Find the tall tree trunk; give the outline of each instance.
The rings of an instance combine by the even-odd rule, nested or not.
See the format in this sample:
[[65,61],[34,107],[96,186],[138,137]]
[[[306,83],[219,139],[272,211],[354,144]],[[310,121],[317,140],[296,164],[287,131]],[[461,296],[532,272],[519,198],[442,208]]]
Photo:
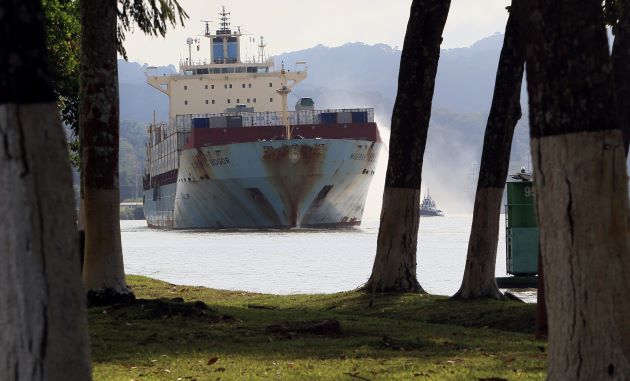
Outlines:
[[116,28],[117,24],[117,0],[81,0],[81,10],[82,37],[81,46],[80,109],[79,123],[82,154],[81,161],[81,168],[85,213],[85,240],[83,278],[88,295],[89,302],[95,304],[107,304],[134,297],[125,280],[121,243],[119,213],[119,188],[118,169],[119,147],[119,107]]
[[366,285],[366,289],[377,292],[396,291],[423,291],[417,279],[416,257],[419,222],[419,210],[422,164],[431,112],[431,106],[443,32],[450,5],[450,0],[413,0],[401,58],[397,95],[392,116],[389,157],[375,260],[371,276]]
[[509,165],[510,154],[515,126],[521,117],[520,96],[524,66],[524,53],[520,43],[513,9],[510,13],[506,27],[503,46],[498,66],[492,103],[486,127],[472,222],[465,269],[462,284],[454,298],[489,298],[502,299],[503,295],[498,288],[495,277],[496,254],[498,242],[501,202]]
[[0,2],[0,142],[0,232],[0,354],[0,380],[7,381],[27,380],[91,380],[86,314],[80,276],[78,256],[76,218],[68,151],[45,59],[45,46],[41,5],[35,0],[8,0]]
[[549,329],[549,380],[630,380],[630,304],[625,301],[630,293],[630,283],[627,278],[630,267],[630,236],[628,221],[628,195],[624,148],[616,113],[612,69],[600,0],[532,0],[525,28],[532,33],[526,53],[532,144],[536,183],[536,205],[539,222]]
[[538,269],[537,280],[537,303],[536,307],[537,311],[536,316],[536,338],[546,338],[548,335],[548,325],[546,303],[545,299],[544,278],[544,270],[542,258],[541,254],[539,249],[537,269]]
[[620,3],[621,14],[617,27],[612,52],[612,57],[614,77],[614,83],[616,90],[619,114],[619,122],[623,133],[625,153],[628,156],[630,145],[630,1],[625,0]]

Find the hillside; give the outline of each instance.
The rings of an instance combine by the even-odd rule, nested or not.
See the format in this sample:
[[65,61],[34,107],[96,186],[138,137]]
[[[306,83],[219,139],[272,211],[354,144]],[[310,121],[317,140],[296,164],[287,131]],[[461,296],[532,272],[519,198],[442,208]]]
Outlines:
[[[296,61],[307,61],[309,71],[308,78],[295,89],[292,95],[294,99],[303,96],[313,96],[320,107],[351,107],[368,104],[376,108],[378,112],[383,114],[383,119],[389,119],[396,92],[401,51],[383,44],[369,45],[357,42],[331,48],[320,45],[308,49],[282,54],[275,58],[277,66],[284,62],[290,69]],[[469,47],[442,50],[440,60],[433,103],[436,109],[445,109],[455,113],[487,112],[490,106],[496,68],[502,42],[503,35],[496,34],[479,41]],[[144,73],[148,65],[119,60],[119,67],[121,102],[121,119],[149,122],[155,109],[159,118],[164,119],[168,108],[167,97],[145,84]],[[176,72],[176,67],[172,66],[158,68],[157,75]]]

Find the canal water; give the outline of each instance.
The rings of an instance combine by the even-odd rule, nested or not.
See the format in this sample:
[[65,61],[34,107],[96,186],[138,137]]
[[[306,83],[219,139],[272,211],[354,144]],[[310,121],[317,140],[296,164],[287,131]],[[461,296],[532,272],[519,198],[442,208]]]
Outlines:
[[[125,268],[127,273],[149,276],[176,284],[204,286],[214,288],[280,294],[311,293],[330,293],[351,290],[360,286],[368,279],[373,265],[378,231],[378,219],[365,220],[360,228],[344,230],[240,231],[158,231],[148,228],[145,221],[121,221]],[[418,279],[425,290],[433,294],[452,295],[460,286],[464,267],[472,215],[455,215],[454,216],[421,218],[418,247]],[[505,239],[504,220],[502,215],[496,271],[497,276],[505,276]]]

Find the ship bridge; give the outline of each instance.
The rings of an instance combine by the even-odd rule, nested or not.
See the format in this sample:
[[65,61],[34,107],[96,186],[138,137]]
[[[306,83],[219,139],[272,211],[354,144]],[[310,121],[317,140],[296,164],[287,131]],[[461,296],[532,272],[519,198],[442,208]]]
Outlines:
[[240,45],[243,34],[238,26],[235,30],[230,29],[229,14],[224,7],[220,13],[220,27],[212,34],[209,25],[209,21],[205,21],[205,32],[201,35],[210,41],[210,56],[200,60],[193,60],[192,51],[193,44],[200,44],[199,40],[188,38],[189,57],[181,61],[179,73],[171,75],[151,75],[150,69],[147,70],[147,83],[156,89],[169,96],[169,122],[172,123],[178,115],[221,113],[238,105],[254,109],[258,112],[278,112],[283,110],[283,106],[286,102],[286,96],[296,84],[306,79],[308,70],[306,62],[296,62],[293,68],[286,68],[282,62],[282,70],[275,70],[274,60],[265,55],[266,44],[262,36],[258,45],[258,57],[242,60]]

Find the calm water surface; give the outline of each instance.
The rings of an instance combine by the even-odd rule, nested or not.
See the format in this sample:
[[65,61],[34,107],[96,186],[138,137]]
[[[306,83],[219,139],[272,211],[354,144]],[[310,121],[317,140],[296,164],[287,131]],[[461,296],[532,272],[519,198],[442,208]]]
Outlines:
[[[196,285],[214,288],[280,294],[309,293],[329,293],[351,290],[363,284],[369,277],[374,260],[378,229],[378,220],[365,220],[359,229],[335,231],[302,230],[292,231],[241,231],[219,232],[197,231],[158,231],[148,228],[145,221],[121,221],[122,237],[126,273],[145,275],[177,284]],[[457,291],[461,282],[465,261],[472,215],[421,218],[418,247],[418,279],[425,290],[433,294],[450,295]],[[502,215],[496,275],[505,276],[505,241],[504,220]]]

